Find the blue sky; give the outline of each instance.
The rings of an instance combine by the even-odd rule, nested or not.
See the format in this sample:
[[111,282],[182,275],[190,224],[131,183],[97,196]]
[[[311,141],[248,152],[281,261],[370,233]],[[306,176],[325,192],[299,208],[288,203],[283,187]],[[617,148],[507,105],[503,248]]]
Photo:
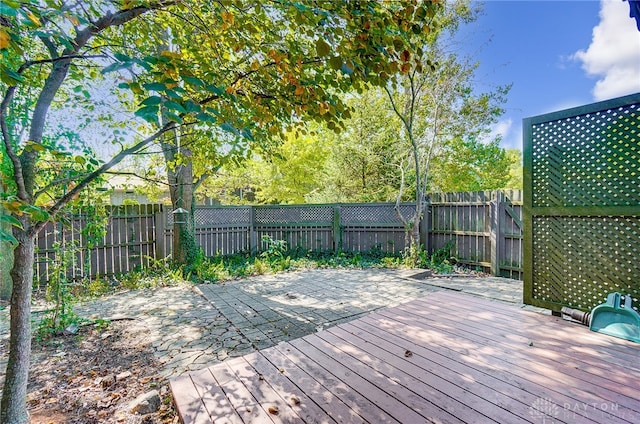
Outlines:
[[478,91],[485,91],[496,85],[513,84],[506,106],[506,113],[494,130],[503,136],[502,147],[522,149],[522,119],[528,117],[634,93],[640,92],[640,34],[633,19],[629,17],[629,4],[620,0],[540,1],[501,1],[489,0],[484,2],[484,12],[477,21],[466,26],[459,31],[458,38],[466,42],[463,50],[480,62],[476,83]]

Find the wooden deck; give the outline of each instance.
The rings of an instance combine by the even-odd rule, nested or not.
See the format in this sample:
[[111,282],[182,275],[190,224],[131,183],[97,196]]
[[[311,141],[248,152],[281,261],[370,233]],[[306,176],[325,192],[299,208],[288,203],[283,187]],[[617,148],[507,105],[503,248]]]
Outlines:
[[442,291],[397,307],[386,309],[318,333],[184,375],[169,382],[183,423],[365,423],[414,423],[431,422],[454,423],[640,423],[640,345],[589,331],[587,327],[566,322],[559,318],[527,311],[503,303]]

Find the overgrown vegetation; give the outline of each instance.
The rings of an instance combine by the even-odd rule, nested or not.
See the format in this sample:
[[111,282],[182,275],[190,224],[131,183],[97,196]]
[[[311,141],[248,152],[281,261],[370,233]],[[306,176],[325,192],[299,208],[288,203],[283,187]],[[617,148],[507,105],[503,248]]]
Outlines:
[[327,252],[313,251],[297,248],[289,248],[284,240],[275,240],[265,236],[262,240],[265,250],[253,254],[246,252],[232,255],[208,257],[200,254],[196,261],[196,265],[187,271],[185,267],[172,267],[169,260],[153,261],[149,267],[133,271],[110,279],[102,278],[88,279],[74,283],[65,293],[69,303],[69,297],[75,300],[100,296],[122,290],[130,290],[168,286],[179,284],[212,283],[258,275],[271,274],[286,271],[323,268],[417,268],[430,269],[439,274],[449,274],[454,272],[455,259],[452,255],[453,241],[430,254],[422,247],[418,250],[395,254],[384,252],[379,247],[366,252]]

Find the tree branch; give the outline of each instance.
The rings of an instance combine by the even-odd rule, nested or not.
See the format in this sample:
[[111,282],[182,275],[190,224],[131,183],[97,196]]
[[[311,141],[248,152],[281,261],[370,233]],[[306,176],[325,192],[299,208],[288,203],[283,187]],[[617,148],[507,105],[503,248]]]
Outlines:
[[156,184],[161,184],[169,186],[170,185],[166,182],[167,181],[150,178],[139,174],[135,172],[129,172],[119,171],[115,172],[111,171],[106,171],[105,174],[114,175],[122,175],[133,176],[142,180]]
[[84,59],[105,58],[109,57],[106,55],[81,55],[77,54],[75,55],[67,55],[55,57],[48,59],[35,60],[26,62],[21,66],[17,72],[20,74],[30,67],[36,65],[48,63],[54,63],[63,60]]
[[[47,212],[51,215],[55,215],[72,199],[83,189],[99,176],[105,173],[119,163],[128,156],[135,153],[140,150],[166,133],[175,129],[177,125],[173,122],[169,122],[155,133],[131,147],[121,151],[108,162],[104,164],[99,168],[89,174],[81,181],[77,185],[71,189],[54,204]],[[36,234],[45,224],[45,222],[38,222],[32,229],[32,234]]]

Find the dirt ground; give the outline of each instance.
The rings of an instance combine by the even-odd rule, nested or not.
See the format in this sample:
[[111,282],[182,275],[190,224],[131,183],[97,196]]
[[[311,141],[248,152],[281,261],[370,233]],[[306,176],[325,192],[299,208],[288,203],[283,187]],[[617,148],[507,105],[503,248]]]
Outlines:
[[[158,424],[178,423],[179,419],[174,409],[168,384],[158,376],[159,365],[153,354],[152,345],[140,341],[145,339],[144,334],[126,321],[114,321],[105,328],[94,325],[80,327],[76,335],[60,335],[44,341],[34,341],[27,400],[32,424],[72,423],[82,424],[105,423]],[[144,415],[132,413],[130,407],[134,398],[156,389],[160,393],[161,405],[157,412]],[[0,356],[5,356],[8,350],[7,339],[0,341]],[[0,383],[4,380],[4,366],[0,373]]]

